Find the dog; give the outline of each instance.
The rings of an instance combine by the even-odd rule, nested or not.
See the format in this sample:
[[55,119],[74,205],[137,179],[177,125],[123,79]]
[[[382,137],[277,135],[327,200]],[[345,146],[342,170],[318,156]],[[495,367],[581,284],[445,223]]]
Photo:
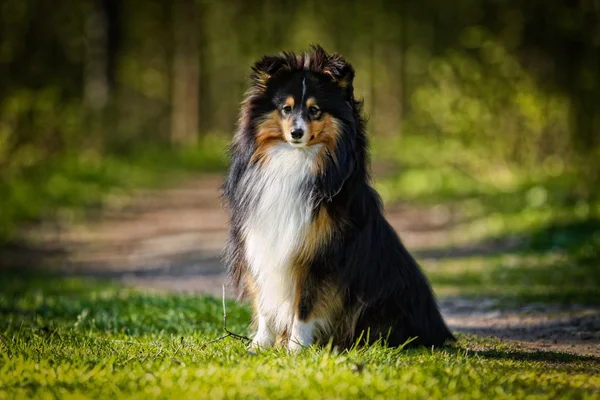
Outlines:
[[312,46],[309,52],[299,54],[289,53],[264,57],[253,65],[250,87],[243,101],[237,131],[230,147],[231,165],[222,188],[224,202],[230,213],[230,231],[224,254],[229,280],[240,296],[252,302],[257,329],[251,347],[260,350],[280,343],[293,351],[321,343],[347,348],[380,340],[389,346],[400,346],[409,341],[412,346],[440,346],[455,339],[444,322],[428,280],[384,217],[381,199],[370,184],[368,147],[361,101],[355,100],[353,85],[355,70],[341,55],[328,53],[319,46]]

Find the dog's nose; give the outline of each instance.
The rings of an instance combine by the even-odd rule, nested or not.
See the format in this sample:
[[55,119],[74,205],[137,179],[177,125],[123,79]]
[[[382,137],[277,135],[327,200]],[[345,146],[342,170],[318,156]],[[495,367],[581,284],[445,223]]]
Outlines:
[[292,129],[291,135],[293,139],[298,139],[302,138],[304,131],[301,129],[294,129],[293,131]]

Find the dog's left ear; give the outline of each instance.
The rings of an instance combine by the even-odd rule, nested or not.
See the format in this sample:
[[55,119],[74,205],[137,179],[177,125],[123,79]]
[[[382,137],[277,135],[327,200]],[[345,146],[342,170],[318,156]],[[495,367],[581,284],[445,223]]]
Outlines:
[[283,70],[289,70],[289,64],[286,55],[268,55],[256,62],[252,68],[251,78],[254,85],[261,89],[265,89],[268,81],[279,72]]
[[355,72],[352,66],[340,55],[336,53],[332,54],[328,54],[320,45],[313,45],[312,48],[313,54],[312,56],[317,66],[321,68],[323,74],[328,76],[351,98],[353,94],[353,81]]
[[330,55],[326,64],[323,71],[327,75],[331,76],[335,83],[342,88],[348,90],[348,89],[352,90],[353,81],[355,74],[353,67],[340,55],[335,53]]

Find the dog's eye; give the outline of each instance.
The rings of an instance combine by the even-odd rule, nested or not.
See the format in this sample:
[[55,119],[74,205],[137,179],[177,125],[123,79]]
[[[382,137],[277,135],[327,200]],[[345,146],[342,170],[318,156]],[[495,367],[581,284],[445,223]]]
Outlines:
[[289,105],[287,105],[282,108],[283,115],[284,114],[288,114],[292,111],[292,107]]
[[317,117],[320,113],[320,109],[318,107],[314,106],[310,106],[308,110],[310,115],[313,117]]

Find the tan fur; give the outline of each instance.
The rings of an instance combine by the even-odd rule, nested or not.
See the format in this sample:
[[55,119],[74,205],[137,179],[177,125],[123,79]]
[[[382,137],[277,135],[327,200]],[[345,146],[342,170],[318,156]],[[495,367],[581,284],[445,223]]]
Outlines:
[[335,146],[341,134],[340,126],[336,119],[327,113],[324,113],[321,119],[313,121],[308,124],[310,134],[308,144],[311,145],[322,143],[324,146],[319,155],[315,164],[315,173],[319,174],[324,172],[326,156],[327,154],[331,154],[335,161]]
[[257,148],[251,159],[252,162],[264,162],[268,149],[279,142],[284,140],[284,135],[283,135],[281,118],[278,111],[274,111],[265,116],[264,120],[257,126],[256,142]]
[[334,321],[343,308],[343,298],[339,288],[331,283],[319,288],[319,294],[317,302],[315,304],[312,315],[308,318],[313,319],[321,319],[329,321]]
[[349,81],[349,77],[347,76],[336,79],[333,73],[327,69],[326,69],[322,72],[326,75],[330,76],[335,83],[342,88],[344,88],[348,87]]
[[329,337],[333,337],[334,341],[334,345],[344,348],[349,347],[353,345],[352,341],[355,334],[357,322],[365,310],[365,306],[359,306],[352,309],[344,309],[329,335],[324,335],[324,338],[317,338],[321,341],[326,341]]
[[324,113],[321,119],[310,121],[308,124],[309,138],[308,145],[313,145],[321,143],[328,147],[330,151],[334,150],[336,142],[340,134],[339,125],[337,121],[329,113]]
[[306,102],[306,107],[308,108],[312,106],[316,106],[316,99],[314,97],[310,97]]
[[[316,320],[318,328],[316,334],[318,341],[324,341],[337,331],[336,342],[341,342],[347,339],[346,336],[351,335],[358,319],[354,314],[344,315],[344,303],[343,294],[338,286],[332,283],[328,283],[317,288],[317,292],[313,310],[307,320]],[[311,261],[319,248],[333,240],[333,221],[325,208],[321,208],[311,224],[309,231],[301,249],[297,256],[293,271],[297,284],[295,298],[295,307],[297,311],[303,286],[306,281]],[[345,338],[339,337],[341,333]]]
[[248,271],[244,274],[243,283],[243,294],[245,298],[251,301],[253,310],[253,319],[252,323],[256,329],[258,314],[259,305],[258,302],[259,296],[258,287],[251,273]]
[[292,120],[291,118],[283,118],[281,121],[281,128],[283,132],[285,140],[291,140]]
[[269,80],[271,76],[265,72],[263,71],[257,71],[256,79],[255,82],[255,86],[259,91],[264,92],[266,89],[268,80]]
[[286,98],[285,105],[288,105],[293,108],[295,103],[294,98],[291,96],[289,96]]
[[[281,120],[281,128],[283,132],[285,140],[289,141],[292,140],[291,136],[292,124],[292,120],[293,119],[288,116],[284,116]],[[292,107],[293,110],[295,102],[294,97],[290,96],[286,98],[285,105]]]
[[331,241],[333,230],[333,222],[326,209],[324,208],[320,208],[317,215],[314,218],[311,224],[305,241],[297,256],[296,264],[299,265],[306,264],[311,260],[318,249]]
[[331,219],[325,209],[321,208],[318,215],[314,219],[310,226],[306,239],[296,257],[292,271],[297,283],[295,298],[295,307],[297,310],[303,284],[306,280],[309,270],[310,263],[319,247],[329,242],[333,231]]

